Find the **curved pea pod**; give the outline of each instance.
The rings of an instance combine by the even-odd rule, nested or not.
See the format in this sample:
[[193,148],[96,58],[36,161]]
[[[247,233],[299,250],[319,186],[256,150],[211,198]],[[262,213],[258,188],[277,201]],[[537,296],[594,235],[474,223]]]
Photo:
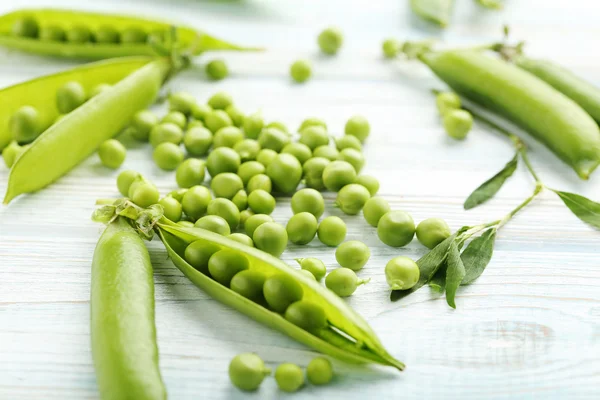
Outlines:
[[[86,26],[93,32],[97,31],[99,27],[107,26],[115,28],[118,32],[122,32],[129,28],[139,28],[149,35],[155,34],[162,35],[169,31],[174,24],[166,22],[129,16],[55,9],[23,9],[6,14],[0,17],[0,45],[11,48],[43,55],[71,58],[92,59],[100,59],[140,55],[156,55],[155,50],[150,42],[138,43],[74,43],[55,41],[42,41],[36,38],[17,37],[11,34],[12,27],[15,22],[24,17],[32,17],[36,19],[41,27],[49,25],[57,25],[65,29],[78,25]],[[179,48],[191,50],[195,56],[205,51],[216,50],[256,50],[256,48],[242,47],[222,40],[192,28],[175,24],[177,28],[177,43]]]
[[[272,328],[277,330],[306,345],[331,356],[350,363],[374,363],[394,367],[400,370],[404,369],[404,364],[392,357],[385,349],[368,324],[341,299],[332,292],[287,265],[280,260],[266,253],[205,230],[196,228],[185,228],[163,218],[157,224],[158,233],[165,246],[172,261],[195,285],[217,300]],[[222,285],[194,268],[184,260],[183,255],[187,245],[198,240],[204,241],[209,245],[224,249],[232,249],[246,257],[249,262],[250,269],[261,272],[267,277],[277,274],[284,274],[292,278],[301,285],[303,293],[302,299],[315,303],[323,308],[328,322],[328,327],[314,332],[309,332],[291,323],[281,315],[240,295],[227,287]]]
[[600,163],[600,131],[595,121],[576,103],[537,77],[511,64],[477,50],[458,50],[442,52],[428,52],[420,54],[419,58],[441,79],[457,92],[473,101],[501,114],[525,129],[537,139],[543,143],[560,158],[574,169],[581,179],[587,179]]
[[[154,59],[132,72],[112,87],[89,100],[43,132],[17,160],[11,170],[4,202],[6,205],[19,194],[33,192],[43,188],[64,175],[95,151],[101,143],[117,134],[129,121],[136,112],[149,106],[156,99],[160,88],[171,68],[169,61],[165,59]],[[77,69],[68,78],[75,81],[78,77],[85,79],[87,75]],[[117,63],[116,70],[122,72],[121,61],[113,61]],[[107,67],[106,73],[110,76],[112,69]]]
[[411,0],[410,3],[412,11],[421,18],[434,23],[441,27],[445,27],[448,25],[454,4],[454,0]]
[[91,344],[98,385],[102,399],[136,399],[153,400],[166,399],[166,392],[158,366],[158,350],[155,324],[153,271],[149,255],[144,243],[125,218],[118,218],[108,225],[98,242],[93,256],[91,287]]

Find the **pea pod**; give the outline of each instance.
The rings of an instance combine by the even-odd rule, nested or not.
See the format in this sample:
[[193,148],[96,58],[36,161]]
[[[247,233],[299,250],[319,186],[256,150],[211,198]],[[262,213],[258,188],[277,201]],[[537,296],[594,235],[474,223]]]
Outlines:
[[92,352],[101,399],[127,399],[151,400],[166,399],[166,392],[158,366],[158,353],[154,311],[154,294],[153,271],[148,252],[142,240],[124,218],[118,218],[106,228],[99,241],[94,252],[92,267],[91,300],[91,330]]
[[411,0],[410,3],[412,11],[417,15],[422,18],[438,25],[441,27],[445,27],[448,25],[454,3],[454,0]]
[[[33,17],[38,23],[40,27],[51,26],[57,26],[67,29],[76,26],[84,26],[95,32],[102,27],[111,27],[120,33],[130,28],[139,28],[147,34],[154,34],[163,35],[170,29],[173,24],[165,22],[128,16],[55,9],[27,9],[11,12],[0,17],[0,45],[11,48],[43,55],[60,57],[86,59],[100,59],[140,55],[156,55],[155,48],[147,41],[140,43],[96,43],[91,41],[84,43],[72,43],[60,41],[44,41],[34,38],[14,36],[11,31],[15,22],[27,17]],[[196,55],[209,50],[252,50],[232,44],[191,28],[177,25],[178,47],[184,49],[189,49]]]
[[[6,205],[19,194],[32,192],[43,188],[61,177],[95,151],[99,145],[119,132],[129,121],[136,112],[150,105],[157,96],[160,88],[171,68],[170,64],[165,58],[149,62],[145,59],[146,64],[136,70],[114,85],[111,90],[107,90],[92,98],[43,132],[17,160],[11,170],[4,202]],[[38,93],[51,90],[62,79],[81,79],[86,80],[88,75],[76,68],[72,73],[40,82],[36,87],[41,88],[47,83],[46,90],[30,93],[33,99]],[[133,66],[121,60],[107,62],[108,67],[104,71],[107,76],[115,80]],[[133,65],[139,63],[140,59],[134,59]]]
[[441,52],[423,52],[418,57],[441,79],[460,94],[486,107],[503,115],[526,130],[543,143],[567,164],[571,166],[582,179],[587,179],[600,162],[600,130],[594,120],[576,103],[537,77],[511,64],[477,50],[456,50]]

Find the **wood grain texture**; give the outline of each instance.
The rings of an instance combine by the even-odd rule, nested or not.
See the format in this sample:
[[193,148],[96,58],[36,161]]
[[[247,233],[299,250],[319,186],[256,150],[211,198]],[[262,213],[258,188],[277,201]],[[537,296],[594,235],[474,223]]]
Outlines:
[[[383,246],[361,216],[347,217],[349,239],[361,239],[371,247],[372,258],[359,275],[373,279],[348,300],[370,323],[391,353],[409,366],[402,375],[387,369],[350,366],[335,362],[337,377],[332,385],[320,388],[307,386],[296,394],[282,396],[270,378],[256,394],[243,394],[230,385],[226,371],[229,360],[238,352],[257,351],[271,366],[288,361],[305,366],[316,353],[214,301],[187,281],[168,259],[160,243],[149,243],[155,273],[160,364],[171,399],[311,398],[346,399],[595,399],[600,397],[600,234],[577,220],[552,193],[546,193],[499,233],[494,259],[479,281],[458,291],[456,311],[449,308],[444,299],[425,289],[392,304],[383,273],[385,262],[397,254],[417,258],[426,252],[416,241],[400,250]],[[357,112],[369,118],[373,130],[366,149],[367,172],[381,179],[381,193],[395,208],[409,211],[417,222],[432,215],[445,218],[453,229],[503,216],[533,190],[532,181],[521,167],[492,202],[469,212],[462,211],[462,202],[474,188],[497,171],[513,156],[511,147],[503,138],[478,126],[464,143],[452,142],[444,137],[429,88],[442,86],[419,64],[383,61],[379,46],[384,37],[413,38],[436,36],[449,43],[465,45],[498,40],[502,23],[510,23],[515,38],[526,38],[531,55],[553,58],[600,86],[599,57],[590,47],[590,40],[599,36],[600,5],[588,0],[548,0],[508,1],[505,12],[485,12],[468,0],[459,1],[451,27],[443,34],[411,16],[405,1],[317,0],[207,2],[187,0],[126,0],[88,2],[86,9],[147,15],[182,21],[233,41],[270,48],[263,54],[218,54],[229,63],[233,76],[219,83],[206,82],[200,68],[186,72],[172,82],[172,90],[186,89],[203,101],[218,90],[229,91],[245,112],[261,109],[268,120],[278,119],[296,128],[305,116],[324,117],[334,134],[341,135],[346,119]],[[95,155],[43,192],[21,197],[0,211],[0,399],[97,399],[89,342],[89,294],[91,257],[102,227],[89,221],[95,199],[116,196],[115,172],[103,168]],[[548,185],[600,200],[600,171],[588,182],[578,181],[574,173],[544,148],[528,138],[535,167]],[[48,59],[0,50],[0,87],[74,65],[69,61]],[[138,169],[154,181],[163,194],[175,187],[174,174],[162,172],[152,163],[148,146],[131,145],[124,168]],[[338,57],[328,59],[317,54],[315,40],[318,30],[335,23],[345,31],[345,45]],[[334,251],[314,241],[307,246],[290,246],[282,258],[291,265],[297,256],[321,257],[330,270],[335,267]],[[288,74],[290,62],[301,57],[313,60],[314,78],[302,87],[291,83]],[[85,7],[77,0],[30,0],[26,6]],[[275,220],[284,223],[290,216],[289,199],[279,199]],[[0,3],[1,13],[23,6],[22,2],[5,0]],[[326,194],[328,215],[341,215],[333,206],[333,194]],[[0,193],[5,191],[8,172],[0,166]],[[199,66],[215,56],[207,55],[196,62]]]

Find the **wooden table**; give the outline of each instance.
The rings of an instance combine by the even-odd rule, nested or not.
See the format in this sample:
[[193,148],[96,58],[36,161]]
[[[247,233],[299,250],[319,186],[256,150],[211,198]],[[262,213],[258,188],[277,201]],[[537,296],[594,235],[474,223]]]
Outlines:
[[[284,361],[305,365],[316,353],[216,302],[188,282],[170,262],[159,242],[148,245],[155,268],[157,325],[161,368],[171,399],[307,398],[350,399],[600,399],[600,234],[576,219],[552,193],[546,193],[500,232],[493,261],[477,283],[460,289],[455,311],[427,288],[399,302],[391,303],[383,271],[386,261],[398,254],[418,258],[426,251],[416,240],[404,249],[386,248],[360,216],[346,217],[349,239],[361,239],[371,247],[372,257],[360,276],[373,279],[347,301],[367,319],[391,353],[409,366],[403,374],[383,368],[354,367],[335,362],[336,382],[324,388],[306,387],[293,396],[278,393],[273,379],[267,379],[258,393],[242,394],[229,383],[226,366],[235,354],[251,350],[260,354],[272,367]],[[429,89],[443,86],[423,67],[415,63],[382,61],[380,47],[384,37],[413,38],[438,37],[452,45],[470,45],[499,39],[502,23],[510,23],[515,38],[527,40],[529,54],[553,58],[590,80],[600,85],[596,40],[600,35],[600,7],[590,0],[549,0],[507,1],[507,10],[497,13],[481,10],[467,0],[459,0],[452,26],[442,33],[411,16],[405,0],[336,0],[207,2],[186,0],[125,0],[89,2],[88,9],[147,15],[182,21],[238,43],[267,46],[268,52],[249,54],[222,54],[233,74],[221,83],[207,82],[200,69],[187,71],[170,84],[172,90],[188,90],[203,101],[218,90],[229,91],[244,111],[262,110],[267,120],[280,120],[294,128],[308,115],[325,118],[333,134],[341,135],[345,121],[355,113],[369,118],[373,129],[365,150],[368,172],[382,180],[381,194],[397,209],[407,210],[417,221],[433,216],[445,218],[453,229],[501,217],[532,192],[534,184],[521,167],[493,202],[467,213],[460,206],[470,191],[502,167],[514,153],[506,139],[479,125],[463,143],[445,137]],[[103,227],[90,221],[95,199],[116,196],[115,172],[102,167],[94,155],[64,178],[38,194],[23,196],[9,206],[0,208],[0,399],[87,399],[98,398],[90,351],[89,326],[90,266],[94,247]],[[600,200],[600,172],[584,183],[548,151],[528,138],[535,167],[549,185]],[[2,87],[71,66],[71,62],[2,51],[0,59],[0,83]],[[124,167],[139,170],[155,182],[163,194],[175,187],[174,174],[160,171],[152,162],[148,145],[137,145],[130,149]],[[337,23],[346,35],[340,56],[329,58],[318,55],[315,40],[320,29]],[[306,247],[290,246],[281,258],[292,265],[295,256],[321,257],[330,269],[335,267],[334,251],[314,241]],[[291,84],[287,70],[292,61],[302,57],[313,61],[314,78],[304,86]],[[77,0],[30,1],[26,6],[85,7]],[[274,214],[276,221],[285,223],[292,213],[285,197]],[[5,0],[0,3],[2,14],[25,4],[21,1]],[[339,215],[330,193],[326,195],[328,215]],[[8,172],[0,166],[0,193],[5,191]],[[199,65],[217,55],[208,55],[196,61]]]

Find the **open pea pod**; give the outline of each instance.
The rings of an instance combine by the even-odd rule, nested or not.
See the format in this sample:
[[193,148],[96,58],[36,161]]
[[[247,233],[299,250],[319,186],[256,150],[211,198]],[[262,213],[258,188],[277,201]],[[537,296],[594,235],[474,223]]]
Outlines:
[[[203,229],[182,227],[162,217],[156,229],[167,250],[170,257],[174,263],[186,277],[212,297],[258,321],[289,336],[294,339],[323,353],[350,363],[374,363],[394,367],[400,370],[404,370],[404,364],[391,356],[385,349],[368,324],[351,308],[341,299],[332,292],[287,265],[280,260],[262,251],[239,243]],[[187,245],[198,240],[205,241],[207,245],[234,250],[248,259],[251,270],[259,271],[267,277],[277,274],[284,274],[294,279],[301,285],[303,292],[303,299],[317,304],[322,307],[327,317],[328,327],[315,332],[309,332],[291,323],[281,315],[246,298],[192,267],[183,257]]]
[[0,45],[11,48],[43,55],[71,58],[90,59],[100,59],[139,55],[155,55],[156,51],[149,41],[141,43],[97,43],[92,41],[84,43],[71,43],[67,41],[43,41],[36,37],[31,38],[13,35],[12,30],[14,25],[24,18],[33,16],[41,29],[50,26],[56,26],[67,30],[76,26],[84,26],[90,29],[93,35],[100,27],[112,27],[119,33],[131,28],[139,28],[148,35],[160,38],[175,25],[177,29],[177,47],[184,49],[189,49],[195,55],[212,50],[256,50],[256,48],[242,47],[222,40],[192,28],[166,22],[129,16],[55,9],[23,9],[6,14],[0,17]]

